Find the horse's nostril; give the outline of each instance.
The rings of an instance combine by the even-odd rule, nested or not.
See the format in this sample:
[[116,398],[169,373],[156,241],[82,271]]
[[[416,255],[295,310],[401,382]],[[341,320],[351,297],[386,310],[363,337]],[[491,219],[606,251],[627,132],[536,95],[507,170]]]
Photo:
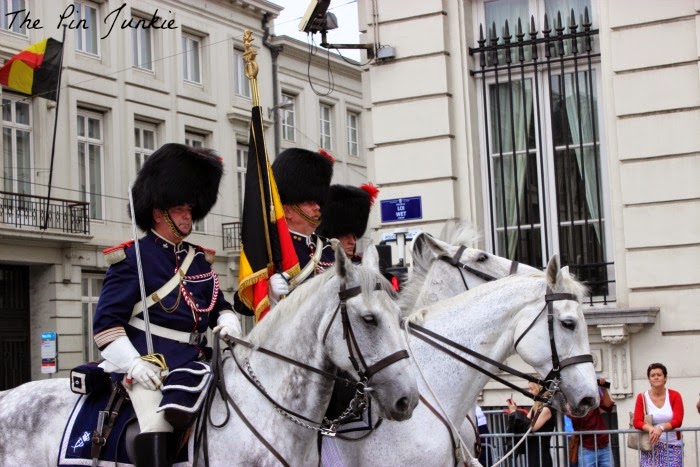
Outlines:
[[410,402],[408,397],[403,397],[399,399],[395,405],[396,411],[399,413],[403,413],[407,412],[410,408]]
[[593,397],[585,397],[579,401],[579,407],[584,408],[591,408],[594,406],[595,402],[595,398]]

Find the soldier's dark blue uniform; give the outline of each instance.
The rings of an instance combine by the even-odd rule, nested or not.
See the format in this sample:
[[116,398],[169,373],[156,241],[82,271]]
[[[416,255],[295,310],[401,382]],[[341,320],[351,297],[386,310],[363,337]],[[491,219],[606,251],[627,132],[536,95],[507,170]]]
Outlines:
[[[204,333],[209,325],[214,328],[221,310],[232,310],[231,305],[226,301],[218,284],[218,279],[206,257],[204,249],[183,241],[176,246],[151,231],[139,241],[146,295],[150,296],[172,278],[183,263],[190,247],[195,251],[194,257],[179,285],[149,308],[149,319],[151,324],[186,333]],[[148,354],[144,331],[128,324],[132,317],[132,310],[141,299],[135,248],[132,241],[123,245],[123,259],[111,265],[107,272],[95,315],[93,327],[97,346],[102,349],[118,337],[126,335],[142,356]],[[202,342],[185,343],[159,336],[155,331],[152,336],[154,351],[163,354],[170,370],[177,369],[191,362],[210,358],[212,350],[206,347],[206,339],[202,336]],[[137,320],[143,320],[143,314],[140,310],[136,316]],[[118,249],[109,254],[120,254]]]
[[295,232],[291,232],[292,239],[297,257],[299,261],[300,268],[303,269],[309,262],[316,252],[317,244],[317,239],[321,237],[323,248],[320,259],[316,266],[313,274],[309,275],[309,278],[321,273],[335,264],[335,255],[330,242],[326,239],[315,234],[305,236]]

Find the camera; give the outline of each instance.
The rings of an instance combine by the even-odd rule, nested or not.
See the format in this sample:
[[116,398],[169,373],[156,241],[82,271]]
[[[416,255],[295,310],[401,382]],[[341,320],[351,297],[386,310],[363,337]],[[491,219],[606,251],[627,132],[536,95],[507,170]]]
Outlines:
[[601,378],[600,380],[599,378],[597,382],[599,387],[602,387],[608,389],[611,387],[611,383],[607,381],[605,382],[601,382]]

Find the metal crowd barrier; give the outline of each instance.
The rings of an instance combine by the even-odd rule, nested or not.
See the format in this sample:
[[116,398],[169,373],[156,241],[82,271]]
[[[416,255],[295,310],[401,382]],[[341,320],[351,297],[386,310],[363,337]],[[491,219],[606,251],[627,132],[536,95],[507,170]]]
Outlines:
[[[539,433],[531,433],[527,436],[537,438],[537,445],[541,446],[543,437],[550,437],[550,453],[555,467],[570,467],[576,465],[569,463],[568,458],[568,441],[570,436],[576,434],[587,435],[606,434],[610,435],[613,465],[619,467],[636,466],[640,465],[640,452],[627,448],[627,437],[632,433],[639,433],[639,430],[621,429],[615,430],[585,431],[576,432],[562,431]],[[489,467],[503,458],[514,445],[519,441],[521,436],[508,433],[490,433],[482,436],[482,444],[488,454],[488,461],[483,467]],[[698,440],[698,434],[700,427],[688,427],[675,430],[671,432],[681,432],[684,448],[684,466],[700,466],[700,454]],[[521,443],[522,453],[516,456],[511,456],[499,466],[506,467],[537,467],[527,464],[527,442]]]

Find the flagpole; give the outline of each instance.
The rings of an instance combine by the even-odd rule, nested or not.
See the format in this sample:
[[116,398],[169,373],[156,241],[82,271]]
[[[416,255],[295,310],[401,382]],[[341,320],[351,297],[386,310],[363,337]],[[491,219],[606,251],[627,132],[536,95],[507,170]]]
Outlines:
[[[260,107],[259,90],[257,80],[258,66],[255,60],[257,53],[252,47],[253,37],[253,32],[245,29],[243,39],[244,47],[245,73],[250,82],[252,107]],[[269,212],[269,220],[273,223],[277,222],[271,185],[267,188],[269,192],[267,197],[270,201]],[[265,232],[266,243],[268,254],[268,261],[272,263],[273,259],[270,236],[266,227]],[[267,153],[265,149],[265,167],[259,167],[259,170],[268,170],[269,164]],[[261,192],[261,200],[265,201],[266,197]],[[262,120],[262,113],[260,111],[260,119]],[[254,131],[250,133],[254,138]],[[260,189],[265,189],[261,184]],[[274,265],[279,269],[279,265]],[[255,148],[259,147],[256,143]],[[262,129],[262,121],[260,126]]]
[[67,28],[64,24],[62,42],[59,64],[59,72],[57,82],[55,115],[52,140],[50,166],[47,198],[46,203],[45,218],[42,230],[46,230],[48,226],[50,203],[53,171],[55,154],[57,128],[57,124],[59,113],[59,109],[61,84],[63,57],[65,47],[66,29]]

